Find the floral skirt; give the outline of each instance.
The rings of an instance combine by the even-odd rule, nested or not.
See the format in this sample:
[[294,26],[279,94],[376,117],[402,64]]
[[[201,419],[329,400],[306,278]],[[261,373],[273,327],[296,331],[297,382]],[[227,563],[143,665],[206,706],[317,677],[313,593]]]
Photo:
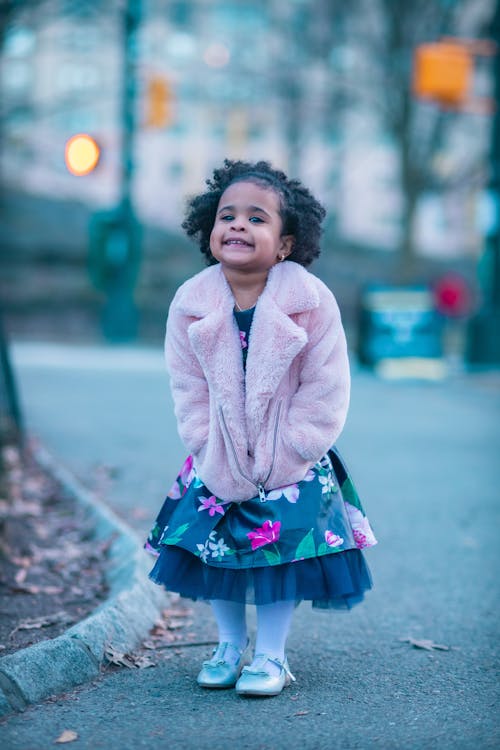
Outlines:
[[364,592],[372,587],[371,577],[361,550],[377,543],[351,478],[335,447],[311,469],[301,482],[267,492],[264,501],[258,497],[239,503],[223,501],[211,494],[198,476],[191,457],[187,458],[162,507],[145,545],[147,550],[158,557],[150,576],[153,581],[192,599],[218,599],[265,604],[281,600],[311,600],[314,608],[349,609],[363,599]]

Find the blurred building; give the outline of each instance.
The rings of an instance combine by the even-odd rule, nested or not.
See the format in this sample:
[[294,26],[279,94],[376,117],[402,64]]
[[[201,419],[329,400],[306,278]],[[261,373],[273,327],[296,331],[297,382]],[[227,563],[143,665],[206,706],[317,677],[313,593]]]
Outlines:
[[[384,21],[376,11],[369,16],[350,11],[351,3],[268,0],[194,0],[190,1],[142,0],[143,19],[137,47],[139,92],[133,192],[137,213],[144,223],[177,231],[186,194],[199,190],[210,171],[226,157],[264,158],[302,178],[325,201],[336,236],[346,242],[390,251],[397,248],[401,232],[401,193],[397,144],[387,131],[375,101],[386,86],[374,52],[366,42],[368,29],[379,35]],[[77,200],[91,207],[113,207],[119,194],[121,117],[120,90],[123,49],[121,14],[124,3],[99,0],[49,0],[23,3],[6,30],[1,61],[2,89],[2,139],[1,166],[4,189],[64,200]],[[452,258],[475,253],[481,241],[475,218],[475,200],[484,176],[475,174],[445,192],[430,188],[419,200],[416,243],[420,254]],[[437,172],[453,171],[467,153],[473,166],[481,163],[488,143],[488,121],[484,116],[457,117],[435,155]],[[69,137],[81,131],[92,133],[102,148],[102,159],[96,171],[82,179],[68,174],[63,161],[64,144]],[[462,0],[463,34],[475,35],[491,8],[491,0]],[[155,93],[163,98],[160,115],[152,116]],[[352,79],[360,85],[353,91]]]

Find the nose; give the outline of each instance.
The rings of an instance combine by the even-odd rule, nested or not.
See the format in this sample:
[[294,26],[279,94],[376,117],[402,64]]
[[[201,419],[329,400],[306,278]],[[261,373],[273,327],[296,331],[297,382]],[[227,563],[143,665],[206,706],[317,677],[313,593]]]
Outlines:
[[231,224],[231,229],[235,230],[236,231],[245,231],[245,226],[244,221],[242,217],[235,216],[232,221]]

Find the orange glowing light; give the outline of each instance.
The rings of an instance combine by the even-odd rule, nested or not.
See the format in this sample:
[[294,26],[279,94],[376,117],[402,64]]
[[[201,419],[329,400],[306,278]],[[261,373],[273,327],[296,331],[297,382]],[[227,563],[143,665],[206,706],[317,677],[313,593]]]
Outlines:
[[146,124],[149,127],[163,128],[171,123],[173,118],[172,106],[173,98],[173,92],[170,84],[164,77],[158,76],[154,76],[148,81]]
[[81,176],[89,174],[97,165],[100,155],[100,149],[95,140],[87,134],[77,134],[68,140],[65,147],[65,161],[67,169],[74,175]]
[[473,59],[467,46],[459,41],[439,42],[419,45],[416,49],[415,55],[413,89],[415,94],[422,98],[433,99],[445,105],[458,106],[464,103],[468,97],[473,73]]

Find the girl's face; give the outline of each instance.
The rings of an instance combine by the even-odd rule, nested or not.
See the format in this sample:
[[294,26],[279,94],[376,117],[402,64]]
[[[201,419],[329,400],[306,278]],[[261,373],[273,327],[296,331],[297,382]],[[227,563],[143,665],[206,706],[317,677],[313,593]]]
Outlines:
[[280,214],[280,202],[278,194],[271,188],[263,187],[251,182],[236,182],[229,186],[222,195],[218,205],[216,216],[210,239],[210,248],[213,256],[227,269],[260,273],[266,273],[274,265],[291,252],[293,236],[282,236],[282,220]]

